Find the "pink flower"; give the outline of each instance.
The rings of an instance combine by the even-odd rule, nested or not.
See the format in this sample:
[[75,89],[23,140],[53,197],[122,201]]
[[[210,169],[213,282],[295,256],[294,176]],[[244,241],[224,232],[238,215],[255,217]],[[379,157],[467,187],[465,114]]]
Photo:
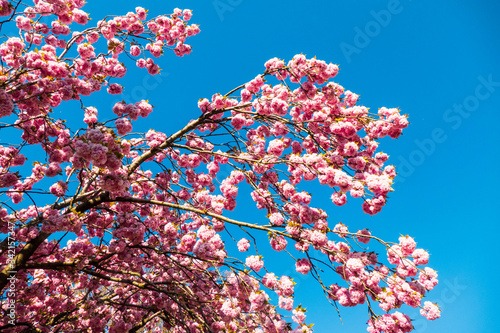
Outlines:
[[49,189],[51,193],[58,197],[63,197],[68,188],[68,185],[63,181],[61,180],[56,183],[52,185]]
[[121,94],[123,90],[123,87],[120,85],[115,83],[111,83],[113,84],[110,84],[107,90],[108,93],[116,95],[117,94]]
[[182,13],[183,13],[183,20],[186,21],[190,20],[192,16],[192,11],[188,9],[184,9]]
[[58,163],[52,162],[54,163],[50,163],[46,171],[46,176],[49,177],[53,177],[57,175],[62,172],[62,169]]
[[426,251],[422,249],[415,249],[417,250],[413,251],[412,256],[416,265],[424,265],[428,263],[429,259],[429,253]]
[[0,175],[0,188],[11,187],[15,185],[18,182],[19,178],[15,173],[8,172]]
[[272,237],[270,241],[270,244],[272,248],[276,251],[281,251],[285,249],[287,245],[287,241],[286,240],[283,236],[279,235],[281,236]]
[[14,106],[11,95],[7,94],[4,89],[0,89],[0,118],[7,116],[8,116],[13,112]]
[[115,127],[116,125],[118,135],[124,135],[132,131],[132,125],[129,119],[125,118],[120,118],[115,121]]
[[441,315],[441,311],[437,305],[428,301],[427,301],[425,302],[424,303],[424,307],[420,311],[421,315],[425,317],[429,320],[434,320],[440,317]]
[[234,306],[231,300],[229,299],[222,304],[221,310],[224,314],[225,315],[231,318],[234,318],[238,316],[241,310],[238,306]]
[[366,236],[371,236],[371,234],[369,230],[368,229],[364,229],[362,230],[358,230],[357,235],[358,235],[357,240],[357,241],[361,243],[366,244],[370,241],[370,238],[368,237],[363,237]]
[[209,241],[216,234],[214,229],[209,227],[205,225],[202,225],[199,229],[198,228],[197,235],[201,240],[205,241]]
[[436,271],[428,267],[425,267],[425,269],[419,273],[418,282],[423,285],[425,289],[429,291],[433,289],[438,283],[438,278],[437,280],[438,275]]
[[311,267],[311,263],[308,259],[304,258],[303,258],[299,260],[298,260],[295,265],[296,269],[297,272],[305,275],[310,271]]
[[154,42],[156,43],[148,44],[146,46],[146,50],[147,50],[155,57],[160,57],[163,51],[162,48],[162,42]]
[[94,51],[95,47],[88,43],[78,44],[77,50],[79,53],[82,59],[94,58],[96,56]]
[[147,10],[146,10],[142,7],[136,7],[135,10],[138,16],[139,20],[144,21],[146,19],[147,15]]
[[348,232],[348,228],[343,223],[339,223],[337,224],[336,224],[333,230],[333,232],[337,234],[341,237],[344,237],[344,234]]
[[292,312],[293,314],[292,320],[298,324],[302,324],[305,320],[306,316],[303,309],[299,307],[298,309],[294,309]]
[[135,103],[134,106],[139,110],[141,117],[147,117],[153,111],[153,107],[149,102],[145,100],[141,100],[141,101]]
[[245,252],[249,249],[250,245],[250,244],[249,240],[243,238],[239,240],[237,244],[237,247],[240,252]]
[[73,16],[73,21],[79,24],[83,25],[87,24],[88,20],[89,20],[88,15],[88,14],[83,11],[79,9],[74,9],[72,10]]
[[369,327],[367,328],[368,332],[373,333],[389,332],[406,333],[411,332],[413,329],[410,318],[406,315],[399,312],[397,312],[390,314],[385,314],[377,318],[370,319],[368,323]]
[[418,271],[414,263],[407,259],[401,259],[398,264],[397,267],[397,271],[400,276],[405,277],[409,277],[414,276],[416,275]]
[[334,204],[338,206],[342,206],[342,205],[346,204],[347,200],[346,194],[341,192],[336,192],[332,194],[331,199]]
[[358,258],[352,258],[348,259],[345,265],[348,269],[354,272],[361,272],[364,268],[365,266],[362,261]]
[[134,46],[131,46],[130,51],[129,51],[131,56],[132,56],[136,57],[140,55],[141,51],[140,47],[136,45],[132,45]]
[[321,232],[322,231],[315,230],[311,233],[310,238],[310,240],[313,244],[314,246],[319,247],[326,245],[328,238],[326,234]]
[[[154,63],[153,59],[149,58],[148,57],[145,61],[145,63],[144,68],[145,66],[147,70],[150,75],[155,75],[159,73],[160,71],[160,67],[156,64]],[[141,60],[143,59],[139,59],[138,62]],[[138,67],[140,67],[139,65],[138,63]]]
[[174,16],[178,17],[182,15],[182,10],[178,8],[175,8],[173,11],[173,16]]
[[214,161],[212,161],[207,164],[207,169],[211,175],[216,175],[220,168],[218,163]]
[[355,94],[348,90],[344,92],[345,98],[346,99],[344,99],[346,103],[349,107],[351,107],[355,105],[359,97],[359,95]]
[[88,33],[86,37],[88,42],[92,44],[97,42],[97,41],[99,38],[99,34],[95,32]]
[[120,117],[121,117],[128,112],[127,109],[127,104],[124,103],[126,102],[120,101],[115,104],[112,109],[115,114]]
[[178,42],[175,48],[174,49],[174,53],[178,56],[182,57],[182,56],[190,54],[192,49],[190,45],[182,43],[183,42]]
[[246,123],[246,119],[244,115],[240,114],[238,114],[232,118],[231,122],[231,126],[233,126],[236,131],[237,131],[241,130]]
[[388,260],[391,264],[396,265],[398,264],[400,260],[403,255],[401,249],[399,245],[395,244],[388,248],[387,251]]
[[278,287],[279,290],[277,292],[279,296],[292,296],[294,292],[294,282],[287,276],[283,275],[280,279]]
[[254,255],[246,258],[246,260],[245,264],[251,269],[257,272],[261,270],[264,265],[264,263],[262,259],[258,256]]
[[96,108],[94,107],[87,107],[85,110],[84,122],[87,124],[91,124],[96,123],[98,119],[97,116],[98,112]]
[[12,12],[14,7],[9,1],[5,0],[0,0],[0,16],[7,16],[11,15]]
[[248,299],[249,300],[251,305],[251,310],[249,311],[257,311],[262,310],[263,307],[268,299],[268,295],[264,292],[262,291],[258,291],[256,292],[252,291]]
[[294,299],[290,297],[287,297],[279,296],[278,303],[279,301],[279,307],[285,310],[290,311],[293,309],[293,305]]
[[354,168],[352,169],[363,171],[365,168],[367,163],[366,162],[365,158],[361,157],[362,156],[359,156],[351,158],[348,159],[348,163],[349,167]]
[[274,289],[278,284],[278,280],[275,274],[273,273],[266,273],[263,278],[262,280],[262,284],[266,287],[270,289]]
[[111,192],[119,192],[123,191],[127,188],[129,184],[121,175],[113,173],[109,173],[111,174],[106,174],[101,177],[101,182],[100,186],[101,186],[103,190]]
[[283,216],[279,213],[273,213],[269,216],[270,222],[271,224],[275,225],[280,226],[283,224],[284,220]]
[[145,68],[146,66],[146,60],[141,58],[142,59],[138,59],[136,62],[136,66],[140,68]]
[[353,156],[357,153],[359,148],[357,144],[353,142],[349,142],[344,146],[344,150],[343,152],[345,156]]
[[399,237],[399,245],[401,246],[401,250],[404,255],[412,255],[416,247],[416,243],[413,238],[407,235],[408,236],[403,236]]
[[248,90],[246,89],[242,89],[240,93],[241,95],[241,100],[243,103],[248,102],[252,99],[252,93]]

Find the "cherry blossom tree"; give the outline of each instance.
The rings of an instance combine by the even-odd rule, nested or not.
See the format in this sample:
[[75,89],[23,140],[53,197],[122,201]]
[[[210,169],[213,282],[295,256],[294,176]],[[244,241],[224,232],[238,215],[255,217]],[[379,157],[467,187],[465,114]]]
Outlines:
[[[191,24],[191,10],[174,9],[172,14],[151,18],[141,6],[123,16],[109,16],[91,25],[82,0],[35,0],[32,6],[16,1],[0,0],[1,26],[15,25],[19,33],[1,39],[0,108],[1,123],[0,186],[1,190],[0,229],[3,239],[0,252],[0,329],[9,332],[312,332],[305,310],[294,297],[294,283],[290,276],[276,276],[255,246],[268,241],[272,249],[295,262],[294,271],[313,276],[334,308],[360,306],[368,308],[367,327],[369,332],[412,332],[411,318],[398,310],[405,305],[421,309],[421,314],[431,320],[440,317],[438,305],[421,299],[438,284],[437,273],[427,265],[429,256],[410,236],[401,236],[397,242],[386,242],[366,230],[351,231],[342,223],[331,222],[325,210],[313,205],[312,195],[303,190],[310,181],[331,195],[332,205],[343,206],[349,197],[360,202],[363,212],[372,215],[382,211],[396,174],[394,166],[386,164],[388,155],[378,150],[378,138],[397,138],[408,125],[407,117],[395,108],[382,107],[375,113],[357,103],[358,96],[332,80],[338,72],[338,66],[297,54],[288,62],[275,58],[266,62],[262,73],[226,93],[199,100],[195,118],[169,135],[153,129],[142,133],[131,132],[137,119],[158,111],[147,101],[117,102],[111,110],[88,104],[86,96],[105,93],[121,95],[129,66],[137,66],[152,75],[160,75],[159,57],[171,52],[181,57],[192,52],[187,40],[201,31],[196,24]],[[264,213],[257,218],[233,214],[238,206],[253,204]],[[82,109],[55,113],[54,109],[69,101],[78,101]],[[238,227],[248,236],[235,240],[228,229]],[[79,114],[80,126],[70,126],[66,120]],[[227,253],[228,242],[234,242],[241,253]],[[370,242],[385,255],[367,251],[364,246]],[[336,281],[322,273],[325,266],[335,273]]]

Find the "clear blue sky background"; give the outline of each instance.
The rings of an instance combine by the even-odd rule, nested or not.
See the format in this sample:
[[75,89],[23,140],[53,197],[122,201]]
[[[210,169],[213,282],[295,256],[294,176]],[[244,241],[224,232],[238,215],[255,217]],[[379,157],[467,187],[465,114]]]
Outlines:
[[[405,309],[413,318],[417,333],[450,332],[498,332],[498,241],[500,218],[496,193],[498,189],[499,153],[498,125],[500,121],[500,53],[498,17],[500,6],[496,1],[433,1],[429,0],[339,1],[265,1],[258,0],[182,1],[89,1],[85,8],[95,23],[106,14],[124,14],[139,5],[149,9],[151,15],[170,13],[174,7],[193,9],[192,23],[200,24],[201,34],[191,39],[194,53],[181,59],[168,53],[160,63],[163,69],[161,78],[148,80],[143,71],[130,70],[129,80],[119,82],[125,86],[126,100],[132,102],[145,97],[156,107],[146,126],[170,133],[198,115],[197,100],[219,92],[224,93],[262,72],[264,62],[274,56],[287,60],[299,53],[338,64],[341,69],[336,81],[361,96],[360,103],[368,107],[399,107],[409,118],[411,125],[398,140],[384,140],[380,146],[400,173],[388,204],[379,215],[372,217],[362,214],[360,201],[352,200],[343,208],[331,207],[330,192],[316,192],[312,203],[329,211],[331,225],[341,220],[353,230],[369,227],[373,234],[395,242],[400,234],[411,234],[420,246],[431,251],[430,265],[440,273],[440,283],[427,299],[441,304],[442,318],[430,323],[413,309]],[[293,274],[298,285],[297,298],[308,311],[308,323],[315,322],[315,332],[362,332],[366,330],[367,311],[365,306],[341,310],[343,324],[312,278]],[[104,96],[92,101],[102,111],[113,104],[111,98]],[[285,273],[287,268],[278,264],[277,269]]]

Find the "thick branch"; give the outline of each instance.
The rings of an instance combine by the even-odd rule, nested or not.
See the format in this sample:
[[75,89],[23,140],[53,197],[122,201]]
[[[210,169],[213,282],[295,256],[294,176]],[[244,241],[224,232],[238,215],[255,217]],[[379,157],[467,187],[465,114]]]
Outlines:
[[[7,284],[9,276],[16,274],[18,270],[23,268],[27,262],[40,245],[52,234],[50,233],[40,232],[38,236],[27,243],[24,247],[4,269],[0,273],[0,290],[3,290]],[[105,192],[96,198],[87,200],[87,201],[81,204],[74,209],[74,212],[79,213],[86,211],[100,204],[100,203],[109,201],[109,192]]]
[[17,270],[24,266],[36,250],[50,235],[50,233],[40,232],[38,236],[27,243],[24,247],[15,257],[0,273],[0,290],[3,290],[7,284],[9,276],[17,273]]

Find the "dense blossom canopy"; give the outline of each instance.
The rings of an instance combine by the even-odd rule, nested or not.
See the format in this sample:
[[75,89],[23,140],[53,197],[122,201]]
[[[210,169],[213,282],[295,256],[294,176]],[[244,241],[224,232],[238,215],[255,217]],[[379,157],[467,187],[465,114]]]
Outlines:
[[[0,253],[1,328],[9,332],[126,332],[162,330],[172,332],[312,332],[304,310],[294,298],[294,281],[288,276],[276,276],[266,264],[266,258],[252,250],[258,233],[266,232],[272,250],[296,256],[294,269],[301,274],[313,274],[334,307],[364,305],[369,309],[368,332],[412,332],[411,318],[397,310],[404,304],[421,308],[421,314],[431,320],[439,318],[438,306],[421,298],[438,284],[436,271],[427,266],[429,255],[409,236],[400,236],[398,243],[388,243],[372,235],[367,229],[351,232],[344,223],[330,224],[326,211],[312,205],[312,194],[303,190],[304,182],[317,182],[331,197],[332,204],[342,207],[351,196],[360,202],[364,213],[377,214],[385,204],[397,171],[387,163],[388,155],[378,150],[378,138],[397,138],[408,125],[407,117],[395,108],[380,108],[376,113],[357,103],[359,96],[331,80],[338,74],[338,66],[297,54],[288,62],[275,58],[266,62],[264,72],[224,95],[218,94],[198,101],[199,115],[170,135],[153,129],[143,133],[132,133],[135,121],[156,111],[148,101],[117,102],[110,111],[86,104],[83,98],[106,88],[108,94],[121,95],[128,66],[135,65],[153,75],[160,75],[159,57],[170,50],[180,57],[192,52],[187,40],[201,31],[197,25],[190,24],[191,10],[174,9],[172,14],[149,18],[146,9],[139,7],[123,16],[109,16],[90,27],[83,0],[36,0],[32,7],[14,1],[0,0],[1,24],[15,24],[20,34],[1,39],[0,106],[1,121],[0,186],[1,190],[0,231],[4,236]],[[81,128],[69,128],[63,114],[52,112],[64,102],[72,100],[81,101]],[[229,218],[227,212],[252,201],[263,212],[261,221]],[[250,237],[235,241],[241,254],[230,255],[226,249],[228,225],[240,226]],[[338,281],[323,280],[316,257],[337,273]],[[369,242],[376,242],[387,255],[381,256],[362,247]],[[51,24],[40,23],[43,16],[51,16]],[[44,153],[41,159],[30,153],[38,149]],[[86,27],[81,31],[70,31],[79,24]]]

